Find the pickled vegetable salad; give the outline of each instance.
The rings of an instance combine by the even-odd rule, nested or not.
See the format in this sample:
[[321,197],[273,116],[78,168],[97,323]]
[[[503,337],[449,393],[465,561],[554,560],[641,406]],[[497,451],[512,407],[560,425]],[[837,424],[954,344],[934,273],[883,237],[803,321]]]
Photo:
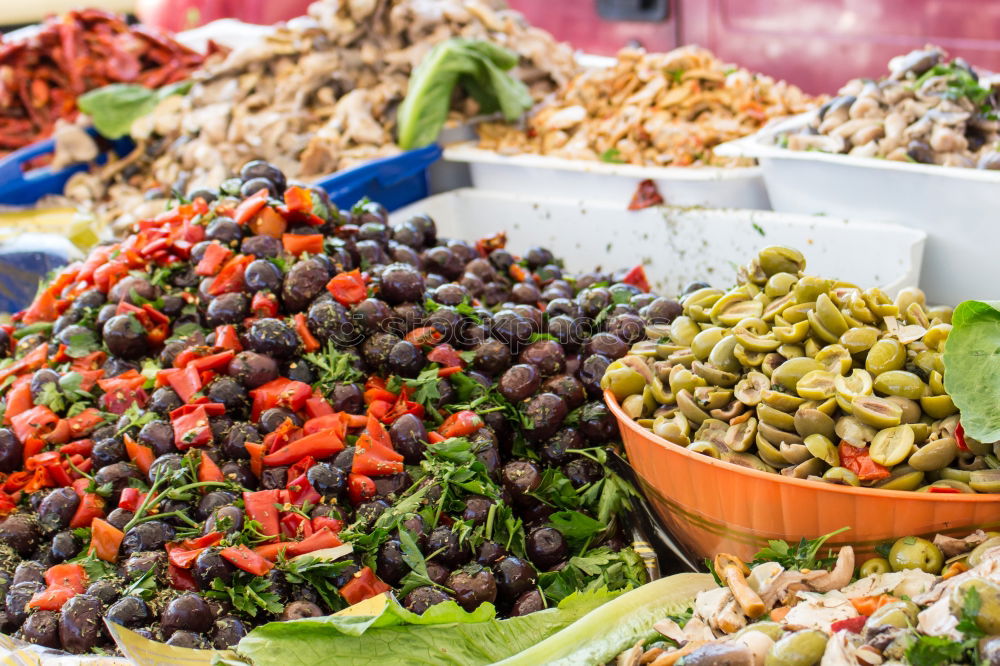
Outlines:
[[463,613],[494,604],[503,617],[530,614],[581,590],[621,589],[645,582],[644,565],[625,541],[621,518],[635,491],[606,467],[602,447],[616,437],[615,422],[600,399],[603,370],[662,305],[644,291],[641,271],[566,277],[548,249],[532,248],[522,260],[506,251],[502,234],[475,244],[438,238],[434,221],[423,215],[389,227],[384,207],[368,202],[339,212],[320,190],[288,185],[276,167],[258,161],[247,165],[230,189],[207,192],[139,225],[134,234],[64,269],[43,287],[33,304],[0,332],[0,419],[1,570],[5,575],[0,629],[36,643],[78,652],[109,646],[100,617],[183,647],[231,647],[258,623],[322,615],[391,589],[414,614],[446,601]]
[[[892,546],[888,560],[879,557],[862,565],[857,579],[854,574],[854,553],[850,546],[841,547],[834,562],[815,558],[825,537],[793,551],[783,542],[772,542],[772,548],[759,553],[750,568],[732,555],[719,554],[712,566],[721,586],[698,594],[688,614],[660,620],[654,627],[666,639],[635,647],[618,657],[619,666],[647,663],[698,666],[721,664],[766,664],[770,666],[865,666],[888,663],[928,666],[944,664],[996,664],[1000,658],[1000,539],[980,531],[962,540],[938,535],[933,543],[914,537],[901,538]],[[813,553],[805,558],[795,558],[805,550]],[[948,556],[948,564],[942,568],[942,556]]]

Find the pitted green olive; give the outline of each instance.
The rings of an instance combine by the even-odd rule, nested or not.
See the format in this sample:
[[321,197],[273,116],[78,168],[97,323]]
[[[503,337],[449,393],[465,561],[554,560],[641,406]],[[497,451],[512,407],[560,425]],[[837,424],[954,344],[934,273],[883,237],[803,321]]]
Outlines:
[[856,487],[860,487],[860,481],[858,477],[854,472],[843,467],[833,467],[825,472],[823,476],[823,480],[828,482]]
[[820,663],[826,648],[828,637],[825,632],[813,629],[806,629],[787,634],[772,646],[765,660],[765,666],[814,666]]
[[747,350],[755,352],[768,352],[776,350],[782,343],[769,334],[760,334],[753,332],[742,326],[738,326],[733,331],[733,336],[739,344]]
[[764,352],[749,351],[740,344],[736,344],[733,351],[734,356],[744,368],[759,367],[763,361],[765,356]]
[[689,435],[689,429],[686,418],[683,414],[679,413],[671,419],[660,417],[654,420],[652,427],[652,432],[662,438],[679,445],[686,446],[690,443]]
[[743,452],[749,450],[755,442],[757,431],[758,423],[755,418],[751,417],[742,422],[729,426],[724,440],[727,447],[732,450],[738,452]]
[[708,357],[708,362],[717,368],[730,373],[740,372],[741,365],[734,355],[734,347],[740,342],[734,335],[730,335],[723,338],[713,347]]
[[882,338],[868,352],[865,362],[865,368],[872,376],[877,376],[884,372],[892,370],[900,370],[904,367],[906,360],[906,349],[899,341],[891,338]]
[[921,407],[928,416],[937,419],[942,419],[958,412],[957,408],[949,395],[936,395],[934,396],[924,396],[920,398]]
[[879,336],[879,330],[871,326],[864,326],[856,328],[850,328],[841,335],[839,342],[850,354],[859,354],[869,350],[873,347],[878,340]]
[[671,393],[675,395],[684,389],[690,393],[699,387],[707,386],[707,381],[703,378],[696,375],[690,370],[682,366],[674,366],[670,371],[668,377],[668,381]]
[[861,566],[859,570],[859,576],[863,578],[875,574],[881,574],[888,573],[892,570],[889,562],[886,558],[880,557],[875,557],[865,561]]
[[771,373],[771,379],[772,383],[780,385],[790,392],[795,392],[798,381],[806,374],[814,370],[818,370],[823,368],[814,359],[803,357],[786,360]]
[[686,447],[688,450],[708,456],[717,459],[721,459],[721,454],[717,446],[713,443],[702,441],[694,441]]
[[770,378],[774,371],[774,370],[786,361],[785,358],[775,352],[770,352],[765,355],[760,367],[760,371]]
[[786,430],[792,430],[794,427],[794,415],[762,403],[757,406],[756,411],[757,417],[761,423],[764,423],[779,429]]
[[827,437],[821,434],[812,434],[804,438],[804,443],[810,454],[826,463],[832,467],[836,467],[840,465],[840,460],[837,448]]
[[944,558],[940,549],[928,540],[913,536],[907,536],[897,540],[890,549],[888,559],[893,571],[900,571],[906,569],[919,569],[932,574],[938,574],[943,566]]
[[890,428],[901,424],[902,411],[899,406],[883,398],[869,395],[858,395],[852,401],[852,414],[864,423],[877,428]]
[[788,466],[788,463],[781,454],[778,448],[770,443],[763,435],[760,430],[760,426],[758,426],[758,431],[756,439],[757,453],[763,462],[776,468],[783,468]]
[[897,601],[885,605],[877,609],[869,618],[866,622],[866,626],[872,628],[882,626],[890,626],[905,629],[915,624],[917,615],[919,610],[913,602]]
[[806,402],[803,398],[776,390],[770,389],[766,389],[762,394],[762,402],[781,411],[792,413]]
[[995,548],[1000,547],[1000,537],[994,536],[986,540],[971,551],[967,557],[967,562],[970,567],[977,567],[982,561],[983,557],[986,552]]
[[689,347],[695,336],[701,332],[701,328],[688,316],[682,315],[675,319],[670,325],[670,338],[677,344]]
[[796,323],[783,326],[775,326],[772,330],[773,337],[783,344],[794,344],[799,343],[805,340],[809,334],[810,330],[810,326],[807,319]]
[[777,348],[777,352],[786,359],[802,357],[806,355],[804,346],[795,344],[783,344]]
[[841,335],[848,330],[848,325],[843,315],[827,294],[828,293],[820,293],[816,299],[816,306],[815,315],[819,323],[830,333],[835,337],[828,342],[836,343]]
[[739,379],[739,374],[732,372],[728,372],[718,368],[709,363],[703,363],[698,361],[694,361],[691,366],[692,372],[706,381],[710,385],[716,385],[726,387],[735,386]]
[[952,328],[951,324],[944,323],[940,323],[930,327],[926,332],[922,338],[922,342],[930,349],[939,352],[943,352],[944,343],[949,335]]
[[768,279],[764,289],[764,294],[773,299],[787,295],[798,280],[797,276],[791,273],[783,272],[771,275]]
[[[902,411],[901,418],[901,422],[907,424],[915,424],[919,422],[922,415],[921,407],[916,401],[899,396],[890,395],[886,397],[887,400],[899,406]],[[916,438],[921,442],[923,438]]]
[[833,280],[814,276],[803,276],[798,281],[792,290],[792,292],[798,303],[816,302],[821,295],[825,295],[832,287],[834,283]]
[[946,467],[954,460],[958,452],[957,444],[953,438],[948,437],[929,442],[912,453],[908,460],[908,464],[915,469],[927,472],[936,471]]
[[761,250],[757,257],[757,263],[767,277],[780,273],[788,273],[797,274],[805,268],[805,260],[801,252],[788,247],[778,246],[771,246]]
[[637,419],[642,417],[645,411],[645,407],[643,398],[641,394],[633,394],[628,396],[621,402],[621,406],[624,412],[632,419]]
[[705,329],[695,336],[691,344],[691,350],[697,360],[703,361],[707,360],[709,355],[716,344],[720,342],[725,334],[725,329],[715,326]]
[[772,473],[776,472],[775,467],[768,465],[759,457],[749,453],[731,452],[724,455],[723,459],[728,462],[748,468],[763,472]]
[[916,400],[928,393],[928,387],[916,374],[902,370],[890,370],[878,375],[873,383],[873,389],[878,393],[884,396],[898,396]]
[[779,452],[784,459],[791,465],[799,465],[811,459],[815,459],[804,444],[790,444],[783,441],[778,447]]
[[931,490],[934,488],[951,488],[959,493],[968,494],[975,494],[976,492],[969,485],[962,482],[946,479],[939,479],[931,484],[922,487],[918,489],[918,492],[943,492],[938,490]]
[[803,439],[796,433],[773,427],[761,421],[758,425],[758,433],[764,436],[772,445],[777,446],[782,443],[793,444],[801,444]]
[[692,424],[701,426],[700,425],[705,419],[709,418],[709,414],[701,409],[696,403],[691,394],[686,390],[682,390],[676,394],[677,405],[679,409]]
[[853,403],[856,398],[872,394],[873,381],[871,376],[867,371],[859,369],[854,369],[850,376],[835,376],[834,385],[836,393],[835,397],[840,408],[848,414],[853,414]]
[[784,309],[781,314],[789,326],[803,321],[808,321],[808,313],[814,310],[815,306],[815,302],[800,302],[795,305],[789,306]]
[[835,425],[835,432],[839,439],[843,440],[856,447],[865,447],[874,438],[877,431],[872,427],[861,422],[857,417],[845,416],[838,419]]
[[930,326],[930,321],[926,315],[925,309],[920,304],[912,303],[903,312],[906,320],[908,324],[920,326],[926,329],[926,328]]
[[735,397],[747,406],[754,407],[760,402],[763,391],[770,386],[770,382],[768,378],[760,372],[752,371],[741,380],[737,384],[734,390]]
[[974,589],[979,600],[979,609],[974,618],[976,625],[984,632],[991,635],[1000,634],[1000,586],[989,580],[978,577],[974,577],[959,584],[952,589],[949,604],[951,612],[959,617]]
[[944,385],[943,376],[935,370],[931,372],[928,378],[928,386],[932,395],[942,395],[946,393]]
[[810,457],[793,467],[783,469],[781,473],[794,478],[806,479],[812,477],[819,477],[828,466],[818,458]]
[[889,467],[899,464],[909,457],[914,445],[914,437],[912,429],[906,425],[894,426],[879,431],[875,436],[869,448],[870,458],[877,463]]
[[835,392],[834,380],[837,375],[827,370],[813,370],[803,376],[796,385],[796,390],[799,396],[806,399],[821,401],[834,396]]
[[609,365],[601,381],[601,388],[612,392],[619,401],[623,401],[626,397],[636,394],[641,394],[646,384],[646,380],[638,371],[616,359]]
[[1000,470],[996,469],[989,469],[987,470],[975,470],[971,472],[969,484],[972,488],[978,492],[991,493],[996,493],[1000,492]]
[[794,416],[793,423],[795,430],[804,438],[814,434],[821,435],[831,440],[835,435],[835,422],[826,414],[817,409],[807,408],[803,406],[796,411]]
[[877,482],[875,487],[888,490],[892,490],[913,491],[918,489],[924,482],[925,473],[914,469],[906,465],[898,465],[891,470],[890,476]]

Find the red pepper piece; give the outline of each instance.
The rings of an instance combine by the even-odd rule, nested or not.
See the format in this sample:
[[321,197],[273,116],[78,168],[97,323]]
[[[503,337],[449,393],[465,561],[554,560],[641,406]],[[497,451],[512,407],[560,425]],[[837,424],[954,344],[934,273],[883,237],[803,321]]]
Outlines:
[[343,529],[344,523],[343,521],[326,516],[314,516],[311,521],[314,532],[318,531],[325,528],[336,534]]
[[155,458],[153,450],[149,447],[138,444],[130,435],[124,434],[123,439],[127,454],[132,461],[144,475],[147,474]]
[[340,595],[351,605],[355,604],[388,591],[392,588],[382,581],[366,566],[353,575],[352,580],[339,589]]
[[88,552],[92,552],[100,559],[109,562],[115,562],[118,558],[119,549],[124,537],[124,532],[100,518],[94,518],[91,524],[91,541]]
[[306,402],[312,395],[312,388],[307,384],[280,377],[249,392],[253,400],[251,419],[256,422],[262,412],[273,407],[285,407],[293,411],[299,411],[304,407]]
[[52,430],[60,419],[49,407],[42,405],[38,405],[13,417],[11,423],[14,433],[22,443],[31,437],[38,437]]
[[243,544],[236,546],[222,549],[220,555],[235,566],[240,569],[256,576],[264,576],[273,566],[273,564]]
[[636,190],[628,207],[628,210],[639,210],[664,203],[664,200],[657,187],[654,181],[649,178],[640,182]]
[[255,259],[253,255],[238,255],[230,259],[214,278],[211,285],[207,289],[208,294],[215,296],[244,290],[244,275],[246,266]]
[[444,367],[463,367],[463,361],[457,352],[450,344],[444,343],[436,346],[426,355],[429,362],[437,363]]
[[173,564],[174,563],[168,561],[168,574],[171,588],[180,591],[198,591],[199,587],[190,572]]
[[955,429],[954,436],[957,446],[960,451],[968,452],[970,450],[965,440],[965,432],[961,423],[958,423]]
[[203,257],[196,266],[195,271],[198,275],[205,276],[212,276],[219,272],[223,265],[233,254],[232,250],[223,246],[218,243],[210,243],[206,248]]
[[344,416],[340,413],[319,416],[309,419],[303,426],[303,434],[310,435],[322,431],[332,429],[336,430],[339,437],[343,439],[346,434],[346,426]]
[[93,447],[93,441],[90,439],[82,439],[60,446],[58,450],[60,454],[71,456],[78,454],[82,456],[88,456],[91,454]]
[[320,459],[334,455],[345,448],[343,440],[338,429],[330,429],[317,432],[292,442],[278,450],[263,457],[263,464],[267,466],[274,466],[291,465],[308,456]]
[[174,430],[175,440],[175,446],[182,451],[192,447],[202,447],[209,444],[214,440],[208,420],[209,416],[203,404],[195,405],[193,409],[185,413],[179,413],[183,407],[171,413],[171,422]]
[[319,254],[323,253],[323,246],[324,236],[321,234],[310,234],[306,235],[296,234],[282,234],[282,243],[285,251],[292,255],[297,256],[305,252],[312,254]]
[[4,417],[4,422],[9,425],[13,418],[29,410],[33,407],[33,402],[30,387],[30,383],[26,381],[19,384],[15,383],[8,392],[7,397],[7,408]]
[[629,270],[621,280],[624,283],[637,287],[642,291],[648,293],[650,290],[650,286],[643,265],[639,264]]
[[869,617],[860,614],[859,616],[854,617],[832,623],[830,627],[831,632],[835,633],[838,631],[844,630],[850,633],[860,633]]
[[412,344],[420,347],[437,344],[443,337],[442,333],[432,326],[418,327],[407,333],[404,339]]
[[355,445],[355,451],[352,464],[352,469],[355,473],[367,476],[383,476],[402,473],[403,469],[403,456],[397,453],[390,448],[374,442],[368,433],[360,435]]
[[243,350],[235,326],[231,325],[222,325],[215,328],[215,332],[216,338],[215,343],[215,347],[231,351],[235,353]]
[[235,356],[235,351],[231,350],[224,350],[224,351],[195,358],[187,361],[187,366],[195,368],[199,373],[211,370],[219,371],[227,367],[230,362]]
[[79,593],[69,588],[61,587],[53,587],[51,586],[34,594],[26,607],[33,609],[55,611],[59,611],[67,601]]
[[311,213],[313,208],[312,195],[309,190],[303,187],[294,185],[286,188],[283,197],[285,206],[290,213]]
[[118,507],[124,510],[135,512],[144,500],[147,494],[141,492],[138,488],[130,487],[126,487],[121,491]]
[[184,402],[189,402],[202,388],[201,379],[198,370],[194,367],[193,363],[189,363],[184,369],[167,369],[160,372],[159,375],[163,375],[168,384]]
[[249,197],[243,200],[237,207],[234,213],[233,218],[237,223],[242,225],[248,223],[267,203],[268,192],[266,188],[258,191]]
[[72,590],[77,593],[84,593],[87,583],[87,576],[85,571],[81,565],[73,563],[63,563],[51,567],[44,573],[44,579],[47,585],[51,587],[62,587]]
[[301,514],[297,513],[286,513],[282,515],[280,522],[282,538],[290,540],[305,538],[313,534],[313,528],[311,522]]
[[293,317],[296,332],[302,341],[305,351],[310,353],[320,349],[320,343],[312,334],[308,327],[305,313],[298,313]]
[[376,495],[377,490],[373,480],[366,475],[351,472],[348,476],[348,493],[352,504],[356,506],[363,502],[370,500]]
[[332,407],[326,399],[314,392],[313,396],[306,401],[305,408],[306,415],[311,419],[324,416],[332,415],[336,415]]
[[367,288],[363,277],[358,269],[348,272],[343,272],[337,275],[328,282],[327,288],[335,300],[345,306],[354,305],[367,298]]
[[263,469],[263,459],[265,447],[264,443],[254,443],[247,441],[244,445],[249,455],[251,470],[256,477],[260,479]]
[[244,505],[245,510],[250,519],[257,521],[261,525],[260,532],[267,536],[274,537],[279,534],[279,523],[278,510],[275,505],[280,503],[279,491],[275,489],[243,493]]
[[888,468],[872,460],[868,449],[855,447],[842,440],[839,446],[839,454],[842,466],[855,473],[861,481],[879,480],[891,476]]
[[275,317],[278,312],[278,305],[276,299],[272,294],[258,291],[254,295],[251,304],[251,312],[260,317]]
[[286,556],[293,557],[324,549],[337,547],[343,543],[336,534],[328,528],[325,527],[316,531],[311,535],[301,541],[290,544],[286,550]]
[[89,434],[98,427],[104,423],[104,417],[98,409],[94,408],[87,408],[82,412],[72,417],[65,419],[69,428],[72,437],[77,438],[85,436]]
[[390,449],[393,447],[391,438],[385,427],[376,419],[369,417],[366,424],[366,431],[374,443]]
[[469,410],[462,410],[451,415],[438,427],[437,432],[446,438],[467,436],[479,430],[483,425],[483,421],[481,417],[473,411]]
[[[104,518],[105,514],[104,509],[105,503],[105,499],[94,493],[82,492],[78,492],[80,499],[80,503],[75,513],[70,522],[69,527],[73,529],[84,527],[90,527],[92,522],[96,518]],[[80,479],[84,481],[89,484],[89,479]]]
[[205,453],[201,453],[198,471],[198,480],[202,482],[223,482],[225,478],[217,464]]
[[301,506],[307,502],[311,504],[315,504],[319,502],[322,497],[311,485],[304,473],[296,477],[292,478],[286,485],[290,503],[295,506]]

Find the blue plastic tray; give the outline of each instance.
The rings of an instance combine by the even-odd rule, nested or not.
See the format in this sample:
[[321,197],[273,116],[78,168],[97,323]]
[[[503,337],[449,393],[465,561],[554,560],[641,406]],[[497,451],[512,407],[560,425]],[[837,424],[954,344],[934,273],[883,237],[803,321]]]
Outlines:
[[429,193],[428,168],[442,156],[441,146],[433,144],[424,148],[408,151],[395,156],[380,159],[319,179],[315,184],[326,190],[335,204],[341,208],[348,208],[365,196],[392,211],[426,197]]
[[[50,138],[32,144],[17,151],[0,160],[0,204],[13,205],[31,205],[44,196],[62,193],[66,183],[72,175],[88,168],[86,163],[75,164],[59,170],[54,170],[47,166],[25,171],[24,166],[31,159],[54,152],[54,139]],[[136,145],[127,137],[111,141],[112,150],[120,156],[124,156],[133,150]],[[101,153],[95,162],[102,164],[107,161],[107,153]],[[93,137],[98,138],[97,131],[91,128],[86,131]]]

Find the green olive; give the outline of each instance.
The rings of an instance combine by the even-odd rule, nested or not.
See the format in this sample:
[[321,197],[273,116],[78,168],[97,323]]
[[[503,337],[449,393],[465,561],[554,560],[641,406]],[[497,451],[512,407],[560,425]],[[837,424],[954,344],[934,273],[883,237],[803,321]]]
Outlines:
[[931,372],[928,378],[928,387],[932,395],[943,395],[947,393],[944,385],[943,375],[936,370]]
[[748,468],[763,472],[772,473],[776,472],[775,468],[765,463],[757,456],[747,453],[731,452],[724,455],[724,459],[728,462]]
[[823,474],[823,480],[828,482],[856,487],[860,486],[860,481],[858,477],[854,472],[843,467],[832,467]]
[[856,447],[864,447],[873,440],[877,431],[873,428],[861,422],[858,418],[851,416],[847,416],[837,419],[835,426],[835,433],[839,438]]
[[853,414],[853,402],[856,397],[870,395],[872,391],[872,377],[867,371],[860,369],[854,369],[850,376],[836,376],[834,382],[837,402],[844,411],[849,414]]
[[867,629],[883,626],[890,626],[902,629],[915,625],[918,609],[912,602],[900,601],[887,604],[877,609],[865,623]]
[[794,418],[792,414],[776,409],[766,404],[762,403],[757,406],[756,411],[758,419],[762,422],[782,430],[792,430],[794,427]]
[[790,324],[785,326],[775,326],[772,330],[772,334],[780,343],[787,344],[794,344],[799,343],[806,339],[810,331],[810,326],[808,320],[804,320],[794,324]]
[[720,451],[716,445],[712,443],[704,441],[694,441],[686,447],[689,450],[717,459],[721,459],[721,455]]
[[725,436],[724,442],[729,449],[738,452],[743,452],[749,450],[754,444],[757,432],[758,423],[756,419],[752,417],[740,423],[729,426]]
[[813,434],[819,434],[831,439],[835,436],[835,424],[834,420],[824,413],[816,409],[802,407],[795,412],[793,422],[795,430],[801,436],[806,437]]
[[768,377],[761,373],[755,371],[751,371],[741,380],[737,384],[734,390],[734,396],[744,404],[748,406],[753,407],[760,403],[763,391],[767,389],[770,385]]
[[601,381],[601,389],[610,390],[620,402],[632,394],[641,394],[646,384],[646,379],[637,371],[620,360],[616,360],[609,365]]
[[798,280],[792,291],[798,303],[816,302],[821,295],[826,295],[833,285],[833,280],[814,276],[804,276]]
[[956,458],[958,451],[957,444],[953,438],[948,437],[929,442],[912,453],[908,460],[908,464],[915,469],[927,472],[939,470],[949,465]]
[[859,569],[859,577],[866,577],[873,574],[889,573],[891,571],[891,567],[889,561],[882,557],[874,557],[864,562]]
[[895,466],[908,458],[914,446],[914,437],[912,429],[907,424],[880,430],[873,439],[869,448],[870,458],[877,463],[889,467]]
[[988,551],[994,548],[1000,547],[1000,537],[995,536],[986,540],[971,551],[967,557],[967,562],[970,567],[978,566],[982,561],[984,554]]
[[879,336],[879,329],[869,326],[864,326],[856,328],[850,328],[842,334],[839,340],[840,344],[851,354],[859,354],[870,350],[878,340]]
[[792,413],[806,402],[803,398],[776,390],[767,389],[762,392],[762,402],[774,408],[785,412]]
[[919,537],[909,536],[898,539],[890,550],[888,560],[893,571],[900,571],[906,569],[919,569],[931,574],[939,574],[945,560],[940,549],[930,541]]
[[749,631],[758,631],[766,635],[773,641],[779,640],[784,632],[782,625],[780,623],[769,621],[754,622],[738,632],[738,636]]
[[921,408],[917,402],[900,396],[893,396],[891,395],[886,397],[887,400],[899,406],[902,410],[901,423],[912,425],[918,423],[922,415]]
[[809,452],[817,458],[825,462],[832,467],[836,467],[840,465],[840,460],[837,448],[827,437],[821,434],[812,434],[804,438],[804,443]]
[[945,467],[938,472],[939,476],[943,479],[956,481],[968,484],[971,479],[971,472],[967,470],[950,467]]
[[825,651],[828,637],[825,632],[813,629],[807,629],[788,634],[776,642],[769,651],[765,660],[765,666],[813,666],[819,663]]
[[921,340],[929,348],[933,350],[943,352],[944,348],[944,344],[948,337],[952,328],[951,324],[941,323],[932,326],[927,330]]
[[963,494],[975,494],[975,492],[968,484],[958,481],[947,479],[939,479],[931,484],[922,487],[918,489],[918,492],[934,492],[932,488],[951,488]]
[[687,368],[678,365],[671,368],[668,377],[670,392],[676,396],[680,391],[685,390],[689,392],[694,391],[697,387],[706,386],[707,384],[706,380],[696,375]]
[[823,368],[815,360],[805,357],[788,359],[772,372],[771,379],[772,383],[780,385],[791,392],[795,392],[798,381],[805,375],[814,370],[819,370]]
[[787,307],[781,313],[783,318],[787,321],[788,325],[799,323],[803,321],[807,321],[808,313],[814,310],[815,306],[815,302],[800,302],[795,305]]
[[840,336],[848,330],[848,325],[843,315],[832,301],[827,293],[821,293],[816,299],[816,307],[815,314],[817,319],[822,326],[834,336],[834,339],[828,342],[834,343],[838,342]]
[[796,274],[805,268],[805,260],[801,252],[791,248],[780,246],[771,246],[760,250],[756,261],[766,276],[770,277],[778,273],[787,273]]
[[986,633],[991,635],[1000,634],[1000,586],[989,580],[982,578],[974,577],[959,584],[952,589],[949,605],[951,611],[955,616],[960,616],[974,589],[979,599],[979,610],[974,615],[974,620],[977,626]]
[[875,487],[888,490],[914,491],[918,489],[924,481],[925,473],[921,471],[915,470],[906,465],[898,465],[891,470],[890,476],[876,483]]
[[924,292],[918,288],[914,287],[904,287],[898,292],[894,303],[900,312],[905,311],[911,304],[916,303],[922,305],[926,305],[926,298]]
[[878,428],[890,428],[900,424],[902,416],[902,409],[897,405],[883,398],[869,395],[857,395],[852,401],[852,414],[865,424]]
[[928,387],[916,374],[902,370],[890,370],[878,375],[873,383],[874,390],[882,395],[893,396],[899,396],[915,400],[920,398],[928,392]]
[[949,395],[936,395],[934,396],[924,396],[920,398],[921,407],[928,416],[935,419],[943,419],[959,411]]
[[694,338],[701,330],[699,326],[689,317],[682,315],[674,320],[670,325],[670,338],[679,345],[690,346]]
[[806,399],[821,401],[834,396],[835,392],[834,380],[837,375],[827,370],[814,370],[805,374],[796,385],[796,390],[799,396]]
[[882,338],[868,352],[865,363],[865,369],[874,376],[890,370],[899,370],[904,367],[906,360],[906,349],[899,341],[891,338]]
[[1000,492],[1000,470],[996,469],[971,471],[969,485],[978,492],[985,493],[996,493]]
[[695,336],[691,344],[691,351],[698,360],[703,361],[707,360],[714,346],[720,342],[725,334],[725,329],[718,327],[710,327],[705,329]]
[[764,288],[764,293],[770,298],[775,299],[787,295],[799,279],[793,273],[783,272],[771,275],[767,281]]

